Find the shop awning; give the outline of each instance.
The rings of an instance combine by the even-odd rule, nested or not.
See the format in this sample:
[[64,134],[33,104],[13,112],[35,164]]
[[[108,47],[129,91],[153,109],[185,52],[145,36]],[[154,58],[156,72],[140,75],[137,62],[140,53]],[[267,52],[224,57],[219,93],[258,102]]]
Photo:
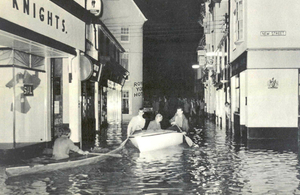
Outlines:
[[105,62],[102,72],[101,80],[101,84],[105,86],[107,85],[107,80],[110,80],[114,82],[119,84],[124,85],[125,81],[127,78],[129,74],[129,73],[124,67],[119,64],[115,62],[110,61],[106,61],[108,62]]
[[41,71],[45,71],[45,61],[44,57],[39,56],[31,54],[30,54],[9,48],[0,48],[0,67],[17,67],[21,68],[30,69]]

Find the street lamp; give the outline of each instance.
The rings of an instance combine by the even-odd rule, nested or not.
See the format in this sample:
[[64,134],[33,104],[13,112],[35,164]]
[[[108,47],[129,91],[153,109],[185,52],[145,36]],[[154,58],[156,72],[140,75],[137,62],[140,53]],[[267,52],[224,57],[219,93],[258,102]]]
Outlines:
[[200,68],[200,65],[199,64],[196,64],[192,65],[193,70],[194,69],[196,69]]

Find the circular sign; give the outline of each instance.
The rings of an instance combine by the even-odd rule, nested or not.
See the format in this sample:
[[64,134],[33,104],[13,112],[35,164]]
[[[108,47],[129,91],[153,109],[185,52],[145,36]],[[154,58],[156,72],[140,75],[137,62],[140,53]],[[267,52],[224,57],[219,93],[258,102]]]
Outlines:
[[88,78],[92,75],[93,71],[93,65],[90,59],[89,59],[85,56],[80,56],[80,71],[81,81],[86,81],[84,80],[90,79]]

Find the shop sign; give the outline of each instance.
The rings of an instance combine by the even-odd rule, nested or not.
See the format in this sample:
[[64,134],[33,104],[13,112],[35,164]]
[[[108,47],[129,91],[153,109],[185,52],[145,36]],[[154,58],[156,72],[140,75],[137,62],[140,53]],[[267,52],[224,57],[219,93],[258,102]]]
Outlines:
[[286,31],[261,31],[260,34],[260,36],[286,36]]
[[33,84],[24,84],[23,88],[23,92],[24,96],[33,96]]
[[93,70],[92,74],[90,78],[91,81],[98,82],[100,81],[101,74],[103,65],[101,64],[93,64]]
[[96,16],[100,16],[102,7],[102,1],[100,0],[87,0],[87,6],[86,6],[89,11]]
[[136,97],[143,96],[143,82],[134,82],[134,90],[135,88],[133,95],[133,97]]
[[85,23],[79,19],[55,4],[50,1],[32,0],[2,0],[0,8],[0,17],[6,20],[41,34],[70,46],[81,50],[85,50]]
[[85,81],[85,80],[89,79],[93,72],[93,64],[89,58],[83,55],[81,55],[80,58],[80,73],[81,81]]

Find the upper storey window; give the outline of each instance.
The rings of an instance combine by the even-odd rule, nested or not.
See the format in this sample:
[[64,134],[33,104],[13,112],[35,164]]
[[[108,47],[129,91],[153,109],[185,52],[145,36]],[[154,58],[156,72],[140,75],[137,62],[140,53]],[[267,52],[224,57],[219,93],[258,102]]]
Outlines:
[[235,42],[240,41],[242,41],[244,38],[244,9],[243,0],[236,0],[234,14],[235,27],[234,25],[235,40],[234,40]]
[[121,42],[129,42],[129,28],[127,27],[121,27]]

